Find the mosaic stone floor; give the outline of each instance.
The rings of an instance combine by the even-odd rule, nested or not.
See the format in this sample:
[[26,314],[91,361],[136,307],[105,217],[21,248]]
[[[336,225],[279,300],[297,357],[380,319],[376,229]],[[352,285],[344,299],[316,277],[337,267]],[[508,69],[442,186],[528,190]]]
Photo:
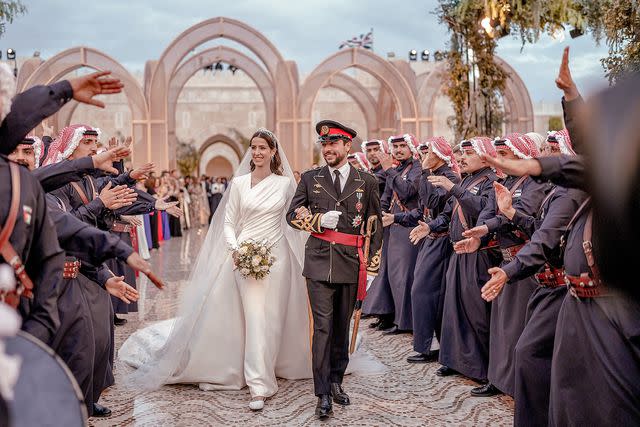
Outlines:
[[[411,335],[385,337],[367,328],[369,321],[364,321],[361,330],[365,331],[365,344],[369,351],[390,369],[385,374],[345,377],[344,388],[351,395],[352,405],[347,407],[334,406],[334,418],[324,422],[317,421],[314,417],[316,399],[313,395],[311,380],[295,381],[279,380],[279,393],[269,400],[261,413],[253,413],[248,409],[249,393],[247,389],[228,392],[204,392],[191,385],[166,386],[155,392],[136,392],[120,386],[131,368],[120,361],[116,362],[116,385],[105,392],[100,403],[111,408],[114,414],[108,419],[90,419],[90,426],[156,426],[287,425],[428,426],[512,426],[513,402],[509,397],[472,398],[468,391],[477,384],[460,377],[439,378],[434,374],[440,365],[436,363],[412,365],[406,363],[405,358],[412,353]],[[128,323],[116,329],[116,344],[118,348],[128,335],[137,329],[155,321],[171,317],[175,311],[180,294],[205,233],[203,229],[191,231],[181,238],[175,238],[163,244],[161,249],[152,252],[152,263],[155,271],[161,274],[168,286],[165,290],[159,291],[144,279],[138,281],[141,294],[140,312],[127,315]]]

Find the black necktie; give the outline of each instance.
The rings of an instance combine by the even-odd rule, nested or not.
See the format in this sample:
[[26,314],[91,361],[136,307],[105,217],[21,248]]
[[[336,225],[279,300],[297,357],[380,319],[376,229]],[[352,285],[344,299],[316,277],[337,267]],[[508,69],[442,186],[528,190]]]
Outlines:
[[338,197],[340,197],[341,193],[340,173],[340,171],[338,170],[334,170],[334,176],[335,174],[334,183],[334,188]]

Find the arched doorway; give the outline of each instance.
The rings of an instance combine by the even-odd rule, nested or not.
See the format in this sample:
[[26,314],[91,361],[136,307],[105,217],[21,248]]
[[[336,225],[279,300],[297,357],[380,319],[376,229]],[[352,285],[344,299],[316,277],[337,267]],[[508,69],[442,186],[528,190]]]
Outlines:
[[290,64],[286,62],[274,45],[262,34],[248,25],[232,19],[220,17],[204,21],[188,29],[180,35],[166,48],[150,74],[149,79],[145,81],[145,90],[148,96],[151,128],[150,134],[154,142],[160,145],[159,149],[153,151],[152,160],[163,167],[175,164],[175,152],[170,152],[168,136],[175,131],[169,121],[168,94],[171,83],[181,62],[194,48],[217,38],[226,38],[241,44],[257,56],[264,65],[272,83],[273,91],[276,95],[276,130],[286,148],[295,153],[295,137],[294,130],[296,86]]
[[404,132],[416,133],[418,131],[417,124],[417,107],[411,87],[402,75],[392,64],[380,57],[366,50],[354,48],[340,51],[326,59],[307,77],[300,90],[298,101],[298,132],[302,140],[299,144],[306,148],[307,155],[304,166],[308,166],[312,161],[312,151],[308,141],[313,140],[313,123],[311,123],[311,113],[319,90],[335,75],[346,69],[354,67],[365,71],[377,79],[380,83],[392,96],[395,108],[399,116],[399,120]]
[[275,129],[276,102],[273,84],[269,76],[259,64],[239,51],[225,46],[218,46],[201,52],[185,61],[176,71],[170,83],[167,102],[168,110],[168,129],[173,129],[168,136],[169,152],[174,151],[177,143],[176,131],[176,114],[178,99],[180,93],[190,77],[207,65],[220,61],[226,62],[235,65],[250,77],[256,85],[262,97],[266,112],[266,126],[270,129]]
[[[92,48],[84,47],[76,47],[64,51],[54,56],[40,65],[17,90],[21,91],[36,85],[46,85],[55,82],[70,72],[86,67],[96,70],[110,70],[114,76],[120,79],[124,85],[123,91],[126,96],[132,116],[131,133],[133,137],[133,161],[138,164],[145,162],[151,155],[151,149],[148,139],[148,113],[146,100],[141,87],[132,75],[118,62],[104,53]],[[72,100],[63,107],[57,115],[50,120],[58,129],[69,124],[74,111],[79,104]]]
[[380,127],[378,117],[376,100],[367,89],[367,88],[354,78],[344,73],[338,73],[331,77],[325,86],[337,89],[342,91],[349,95],[355,102],[363,113],[365,118],[366,126],[366,131],[363,131],[361,137],[371,139],[379,137]]
[[199,175],[203,175],[232,178],[234,172],[239,166],[243,152],[243,147],[232,139],[224,135],[214,135],[206,140],[199,150],[199,159],[198,171]]

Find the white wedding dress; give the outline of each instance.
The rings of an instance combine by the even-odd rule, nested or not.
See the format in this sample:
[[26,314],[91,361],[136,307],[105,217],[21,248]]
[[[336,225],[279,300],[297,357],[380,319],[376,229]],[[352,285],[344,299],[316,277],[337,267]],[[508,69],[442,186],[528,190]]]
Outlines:
[[[204,390],[235,390],[248,386],[252,396],[270,397],[278,391],[276,377],[288,379],[312,378],[311,357],[311,321],[306,285],[302,272],[307,234],[295,230],[286,224],[286,213],[296,188],[293,174],[283,151],[279,149],[285,176],[272,174],[252,187],[249,170],[250,152],[246,155],[217,209],[182,298],[178,316],[137,331],[124,342],[119,351],[119,358],[137,369],[127,381],[136,389],[156,389],[164,384],[197,383]],[[268,276],[262,280],[246,279],[234,270],[230,248],[248,239],[270,242],[275,261]],[[360,348],[360,337],[357,350],[350,361],[347,373],[383,373],[386,368]]]

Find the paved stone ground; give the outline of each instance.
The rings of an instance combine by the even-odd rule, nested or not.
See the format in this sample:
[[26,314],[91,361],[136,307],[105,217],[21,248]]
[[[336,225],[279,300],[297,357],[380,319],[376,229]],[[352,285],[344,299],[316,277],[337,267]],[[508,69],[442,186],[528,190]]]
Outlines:
[[[352,405],[347,407],[334,406],[334,418],[322,423],[314,419],[315,398],[311,380],[295,381],[279,380],[279,392],[268,401],[262,413],[252,413],[247,407],[250,395],[247,389],[228,392],[204,392],[191,385],[166,386],[155,392],[136,392],[120,386],[131,368],[118,360],[116,364],[116,384],[104,394],[100,402],[114,410],[111,419],[90,419],[91,426],[165,426],[276,425],[441,426],[499,426],[512,424],[513,402],[509,397],[473,398],[468,393],[475,383],[460,377],[439,378],[434,374],[440,365],[436,363],[412,365],[406,363],[405,358],[412,353],[411,335],[386,337],[367,328],[369,321],[364,321],[361,330],[365,331],[364,341],[368,351],[388,367],[389,371],[383,374],[363,376],[346,376],[344,386],[351,397]],[[165,278],[168,288],[160,292],[144,279],[138,281],[141,294],[140,312],[127,315],[128,324],[116,329],[116,344],[118,348],[127,336],[137,329],[155,321],[169,318],[174,314],[180,294],[205,233],[205,229],[191,231],[181,238],[175,238],[165,243],[159,251],[153,251],[151,261],[155,270]]]

